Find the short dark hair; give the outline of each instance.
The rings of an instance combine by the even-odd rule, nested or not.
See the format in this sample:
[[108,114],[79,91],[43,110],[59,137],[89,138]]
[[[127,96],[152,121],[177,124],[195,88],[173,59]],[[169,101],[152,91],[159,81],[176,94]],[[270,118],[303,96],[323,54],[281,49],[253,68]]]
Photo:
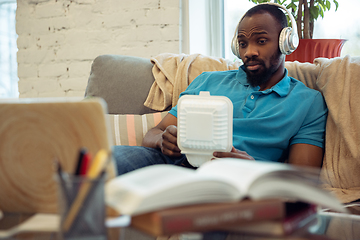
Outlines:
[[288,27],[288,25],[287,18],[285,14],[278,6],[269,4],[258,4],[247,11],[241,19],[240,22],[246,17],[250,17],[255,14],[264,13],[268,13],[274,17],[281,27],[282,28]]

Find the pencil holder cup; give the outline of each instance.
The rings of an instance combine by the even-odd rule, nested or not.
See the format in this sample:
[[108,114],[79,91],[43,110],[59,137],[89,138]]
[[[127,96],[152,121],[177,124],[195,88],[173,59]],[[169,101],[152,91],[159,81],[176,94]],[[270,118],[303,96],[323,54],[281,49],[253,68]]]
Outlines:
[[103,240],[107,239],[107,230],[105,226],[105,209],[104,192],[105,174],[100,175],[97,179],[90,179],[85,177],[62,174],[55,177],[58,183],[59,195],[59,212],[61,217],[60,224],[60,239],[72,240],[75,239],[80,240],[84,239],[91,240]]

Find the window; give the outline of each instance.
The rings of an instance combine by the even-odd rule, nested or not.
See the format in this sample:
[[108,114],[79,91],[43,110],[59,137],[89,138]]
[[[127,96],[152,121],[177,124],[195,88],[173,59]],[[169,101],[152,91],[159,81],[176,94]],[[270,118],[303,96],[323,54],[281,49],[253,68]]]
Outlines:
[[16,0],[0,0],[0,21],[1,25],[0,32],[0,98],[11,98],[19,96],[18,89],[17,64],[16,55],[17,51],[17,47],[16,43],[17,37],[15,26],[16,5]]
[[185,38],[188,37],[190,45],[186,48],[183,48],[185,52],[195,53],[199,53],[210,56],[223,56],[224,54],[224,17],[224,0],[197,0],[195,1],[185,0],[186,4],[185,9],[186,14],[188,10],[188,14],[183,16],[184,19],[187,18],[189,19],[188,24],[184,27],[189,30],[185,34]]
[[224,0],[224,12],[227,14],[224,14],[224,29],[225,35],[224,39],[225,45],[225,53],[223,57],[227,58],[225,59],[234,60],[238,58],[232,53],[231,46],[231,42],[235,32],[236,27],[240,19],[245,13],[248,9],[256,5],[248,0],[241,0],[243,1],[235,0]]
[[[223,45],[214,45],[208,35],[201,33],[205,29],[210,27],[205,25],[208,20],[204,17],[206,14],[199,14],[199,11],[207,11],[208,16],[213,16],[215,12],[210,12],[211,8],[206,8],[205,4],[199,5],[200,0],[194,1],[187,0],[189,3],[189,28],[197,29],[197,31],[189,31],[189,53],[200,53],[211,56],[224,57],[231,60],[238,59],[231,53],[231,42],[236,26],[238,22],[245,12],[255,4],[247,0],[213,0],[224,7],[216,9],[219,11],[223,10],[222,16],[223,30],[216,32],[218,33],[223,33]],[[349,55],[354,56],[360,56],[360,28],[357,23],[360,22],[360,16],[357,12],[360,7],[360,0],[338,0],[339,4],[339,9],[335,12],[335,7],[333,3],[330,11],[325,12],[324,19],[319,18],[315,23],[314,38],[339,38],[347,40],[342,50],[341,56]],[[212,48],[224,49],[221,51],[208,51]],[[191,5],[191,2],[197,2],[198,5]],[[212,24],[212,27],[219,27],[215,24]],[[339,21],[339,19],[344,19],[347,21]],[[212,30],[214,33],[217,30]]]

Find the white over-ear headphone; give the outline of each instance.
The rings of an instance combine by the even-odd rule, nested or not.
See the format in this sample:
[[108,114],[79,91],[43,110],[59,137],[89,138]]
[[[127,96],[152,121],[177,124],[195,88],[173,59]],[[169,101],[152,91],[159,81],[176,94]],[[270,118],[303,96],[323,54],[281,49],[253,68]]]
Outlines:
[[[276,3],[261,3],[263,4],[274,5],[285,10],[290,18],[292,27],[289,27],[283,28],[280,34],[279,39],[279,47],[282,54],[288,55],[295,51],[298,46],[299,42],[299,38],[297,32],[297,28],[294,17],[292,15],[285,7]],[[240,22],[239,22],[235,30],[235,32],[234,36],[232,40],[231,47],[233,54],[240,58],[239,50],[238,33],[238,29]]]

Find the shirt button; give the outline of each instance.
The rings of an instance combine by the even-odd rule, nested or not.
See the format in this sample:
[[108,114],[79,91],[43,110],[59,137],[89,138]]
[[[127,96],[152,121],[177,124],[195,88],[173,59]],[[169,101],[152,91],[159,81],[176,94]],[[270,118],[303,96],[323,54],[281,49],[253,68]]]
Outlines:
[[251,99],[254,99],[254,95],[251,95]]

